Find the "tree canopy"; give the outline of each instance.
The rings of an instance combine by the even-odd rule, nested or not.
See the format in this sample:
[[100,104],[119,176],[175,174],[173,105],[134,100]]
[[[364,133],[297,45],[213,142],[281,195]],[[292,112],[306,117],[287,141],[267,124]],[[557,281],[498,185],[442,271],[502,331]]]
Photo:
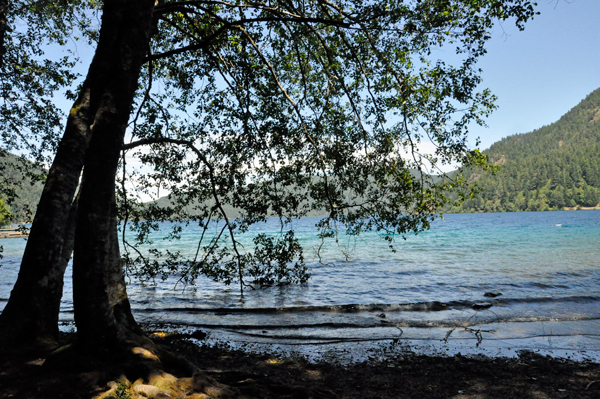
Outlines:
[[[75,90],[74,83],[77,77],[73,70],[79,57],[71,44],[85,38],[92,39],[92,30],[87,30],[92,14],[87,1],[31,1],[0,1],[0,196],[12,210],[13,217],[23,221],[31,221],[41,183],[45,178],[46,170],[53,158],[66,120],[56,98],[74,95],[68,89]],[[31,191],[27,186],[37,186]]]
[[[461,178],[431,177],[440,165],[457,163],[463,167],[484,164],[486,158],[466,143],[470,123],[484,124],[484,118],[493,108],[493,94],[482,88],[478,64],[495,22],[510,20],[520,27],[534,15],[534,4],[527,0],[326,1],[150,1],[107,0],[103,1],[21,2],[24,17],[38,12],[46,19],[34,21],[33,38],[49,38],[62,46],[69,37],[79,35],[97,46],[85,79],[70,96],[74,101],[59,143],[37,126],[30,141],[4,126],[5,141],[14,148],[31,144],[36,150],[50,148],[55,155],[34,220],[18,280],[0,320],[4,338],[50,343],[55,337],[64,268],[73,251],[74,304],[79,344],[91,351],[142,346],[156,349],[144,338],[129,309],[121,259],[133,274],[157,276],[163,273],[177,274],[189,283],[202,274],[222,281],[239,283],[241,289],[253,283],[306,282],[307,273],[290,221],[315,209],[326,209],[327,215],[317,226],[323,239],[337,238],[342,226],[349,235],[376,228],[388,240],[427,228],[450,190],[468,190]],[[124,236],[117,237],[117,220],[130,221],[142,242],[161,219],[198,224],[206,229],[213,220],[220,222],[220,233],[208,242],[199,237],[198,258],[182,260],[177,253],[155,254],[155,260],[142,257]],[[55,80],[36,79],[43,86],[28,104],[40,101],[53,111],[48,90],[58,90],[72,80],[67,59],[46,70],[42,72]],[[278,237],[258,236],[254,248],[243,248],[236,236],[269,217],[279,217],[282,228]],[[153,193],[157,186],[171,194],[171,207],[141,204],[140,194]],[[225,205],[241,210],[241,219],[229,218]],[[95,11],[103,16],[99,31],[92,25]],[[17,49],[7,45],[7,67],[16,65],[8,56]],[[141,167],[131,168],[132,159],[140,160]],[[192,203],[197,208],[193,215],[186,209]],[[50,116],[35,114],[46,124]],[[47,55],[35,52],[37,62]]]
[[[475,61],[482,55],[494,21],[515,17],[519,27],[532,13],[530,2],[337,2],[317,1],[313,2],[285,2],[269,5],[258,2],[206,4],[168,2],[157,7],[158,34],[151,43],[142,79],[146,90],[140,93],[131,126],[131,142],[123,146],[154,172],[136,177],[136,188],[153,192],[157,185],[170,194],[172,207],[141,206],[124,183],[119,193],[123,219],[133,221],[142,241],[158,220],[193,221],[205,226],[210,219],[228,220],[227,206],[237,209],[242,218],[224,224],[223,237],[229,237],[228,245],[216,240],[201,244],[201,259],[183,260],[176,254],[153,253],[157,260],[169,258],[170,268],[158,269],[159,262],[143,258],[123,247],[132,272],[147,276],[176,272],[190,282],[201,273],[228,282],[235,278],[244,286],[244,271],[257,262],[252,251],[240,248],[234,236],[270,216],[282,219],[282,236],[267,238],[270,246],[289,249],[294,237],[287,222],[316,210],[326,210],[327,216],[318,227],[323,238],[336,237],[342,226],[352,235],[374,227],[388,239],[427,228],[437,209],[446,202],[446,191],[465,189],[457,179],[433,179],[440,165],[454,163],[474,166],[483,162],[481,155],[466,144],[469,123],[484,124],[483,119],[493,108],[493,96],[486,90],[478,92],[481,79]],[[278,277],[305,282],[304,268],[296,267]],[[133,174],[124,162],[125,179]],[[433,150],[425,151],[425,143],[431,143]],[[260,275],[246,276],[266,282]],[[455,54],[440,58],[441,51]]]

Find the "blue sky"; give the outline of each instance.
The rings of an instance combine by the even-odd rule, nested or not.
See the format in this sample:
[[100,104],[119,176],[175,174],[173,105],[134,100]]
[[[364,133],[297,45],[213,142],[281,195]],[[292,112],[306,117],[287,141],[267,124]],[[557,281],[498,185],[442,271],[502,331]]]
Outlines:
[[499,97],[496,103],[499,107],[487,121],[489,128],[473,127],[471,137],[481,137],[480,148],[484,149],[504,137],[518,133],[526,133],[555,121],[600,86],[600,0],[538,0],[539,15],[525,25],[525,31],[520,31],[512,24],[508,22],[496,27],[488,46],[488,53],[479,63],[483,71],[483,86],[488,88]]
[[[554,122],[594,90],[600,87],[600,0],[536,0],[540,14],[526,24],[524,31],[519,31],[510,20],[495,27],[492,37],[487,46],[488,52],[478,63],[483,70],[483,88],[489,88],[498,98],[497,102],[498,108],[487,121],[489,128],[472,126],[470,135],[473,146],[477,137],[481,139],[480,149],[485,149],[504,137],[518,133],[526,133]],[[85,60],[80,72],[85,74],[92,51],[81,47],[81,54]],[[64,107],[67,111],[72,103],[66,101]]]

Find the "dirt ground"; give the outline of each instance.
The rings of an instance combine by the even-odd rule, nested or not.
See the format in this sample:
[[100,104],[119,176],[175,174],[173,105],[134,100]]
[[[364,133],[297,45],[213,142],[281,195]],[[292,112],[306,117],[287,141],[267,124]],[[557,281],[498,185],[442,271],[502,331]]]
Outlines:
[[[162,345],[175,352],[183,355],[201,369],[204,374],[232,388],[236,398],[310,398],[319,399],[342,398],[456,398],[600,398],[600,364],[588,362],[575,362],[553,359],[526,352],[516,359],[496,358],[439,357],[408,354],[383,361],[346,365],[338,365],[329,363],[313,364],[301,359],[287,359],[268,354],[251,354],[226,348],[199,346],[193,343],[184,335],[159,339]],[[146,397],[125,389],[112,396],[106,394],[112,382],[97,378],[93,371],[56,371],[44,366],[44,356],[32,355],[0,356],[0,398],[91,398],[103,396],[116,399]],[[219,396],[202,394],[183,395],[179,397],[207,398]],[[161,398],[174,397],[162,394]]]

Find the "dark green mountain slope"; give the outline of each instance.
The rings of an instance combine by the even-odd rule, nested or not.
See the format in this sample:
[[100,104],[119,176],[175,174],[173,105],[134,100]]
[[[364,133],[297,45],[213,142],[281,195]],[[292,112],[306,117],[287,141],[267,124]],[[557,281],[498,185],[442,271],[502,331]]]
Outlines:
[[568,207],[600,207],[600,88],[585,97],[583,101],[554,123],[526,134],[519,134],[507,137],[496,143],[483,153],[500,169],[495,175],[480,171],[472,171],[464,175],[471,181],[475,181],[483,191],[477,198],[466,201],[462,206],[446,209],[446,212],[487,212],[510,211],[531,211],[561,209]]
[[43,189],[43,180],[46,172],[32,163],[0,149],[0,197],[7,206],[10,216],[5,222],[26,222],[32,220]]

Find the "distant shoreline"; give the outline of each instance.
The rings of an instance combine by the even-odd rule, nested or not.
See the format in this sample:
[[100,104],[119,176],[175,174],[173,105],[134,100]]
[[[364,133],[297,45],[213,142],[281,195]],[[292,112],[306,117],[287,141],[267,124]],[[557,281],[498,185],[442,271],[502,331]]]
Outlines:
[[587,211],[600,210],[600,204],[596,205],[598,206],[592,207],[583,207],[579,206],[571,207],[565,207],[562,209],[550,209],[546,210],[526,211],[528,210],[520,211],[492,211],[488,212],[482,211],[466,212],[460,212],[448,210],[446,211],[442,210],[441,213],[444,214],[475,214],[498,213],[514,213],[537,212],[549,212],[572,211]]
[[28,231],[24,232],[17,229],[0,229],[0,239],[17,238],[28,237],[29,233]]
[[600,204],[596,205],[598,206],[592,207],[566,207],[562,210],[568,211],[579,210],[600,210]]

